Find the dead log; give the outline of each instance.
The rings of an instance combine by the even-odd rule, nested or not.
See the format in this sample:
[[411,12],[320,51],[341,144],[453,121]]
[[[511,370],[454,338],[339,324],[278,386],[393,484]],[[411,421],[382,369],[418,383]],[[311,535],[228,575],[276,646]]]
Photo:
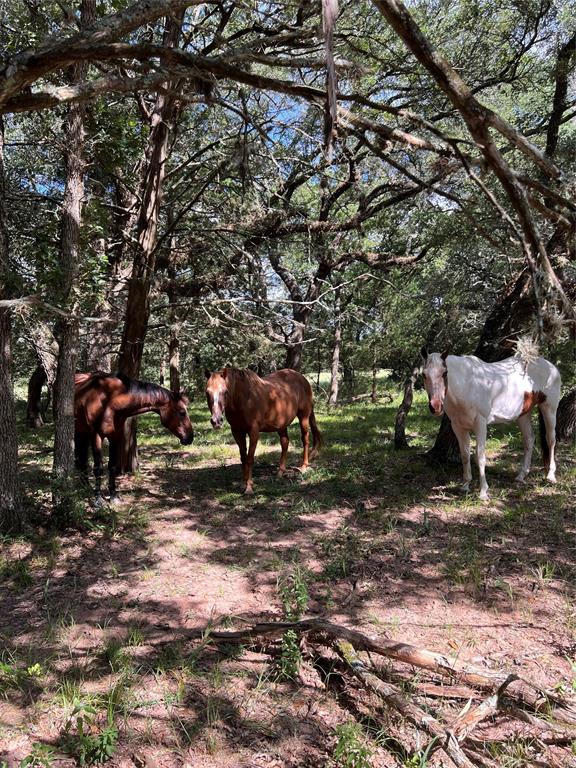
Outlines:
[[455,765],[459,768],[474,768],[474,764],[467,758],[456,739],[429,713],[404,698],[397,687],[382,680],[376,675],[367,669],[357,654],[352,644],[345,640],[336,639],[334,645],[341,658],[345,661],[353,675],[368,689],[377,694],[386,704],[394,709],[419,728],[430,734],[436,741],[437,747],[443,749]]
[[[249,638],[257,639],[263,635],[281,636],[288,629],[308,633],[310,639],[323,642],[341,639],[347,641],[358,651],[366,651],[430,671],[438,675],[493,693],[508,680],[508,672],[479,668],[456,659],[452,661],[442,654],[403,643],[380,640],[375,640],[360,632],[322,619],[308,619],[297,622],[283,622],[259,623],[246,630],[226,632],[213,632],[210,637],[231,642],[242,642]],[[576,702],[566,699],[551,691],[544,691],[525,679],[518,677],[508,686],[506,698],[518,705],[528,706],[536,712],[545,710],[548,725],[554,719],[569,725],[576,725]]]

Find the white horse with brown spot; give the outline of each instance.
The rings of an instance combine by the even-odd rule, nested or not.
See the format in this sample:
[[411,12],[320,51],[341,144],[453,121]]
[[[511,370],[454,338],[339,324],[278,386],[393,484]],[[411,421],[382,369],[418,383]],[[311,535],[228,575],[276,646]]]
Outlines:
[[424,359],[424,385],[429,397],[429,407],[433,414],[439,416],[445,412],[450,419],[453,430],[458,440],[463,468],[463,491],[468,491],[472,476],[470,461],[470,431],[476,433],[477,456],[480,478],[480,499],[488,499],[488,487],[485,474],[485,450],[488,424],[517,421],[523,436],[524,450],[523,464],[516,480],[522,483],[530,470],[534,439],[530,415],[533,407],[538,406],[541,445],[548,481],[555,482],[555,435],[556,413],[560,397],[561,380],[559,372],[553,364],[541,357],[526,361],[517,355],[496,363],[487,363],[474,356],[460,356],[428,352],[424,347],[421,351]]

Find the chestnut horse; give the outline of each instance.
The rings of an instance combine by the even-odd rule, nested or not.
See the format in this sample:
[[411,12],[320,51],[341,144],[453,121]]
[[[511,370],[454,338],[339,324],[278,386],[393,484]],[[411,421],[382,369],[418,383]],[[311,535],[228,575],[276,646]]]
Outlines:
[[553,364],[541,357],[536,357],[532,360],[524,360],[518,355],[493,363],[487,363],[474,356],[459,356],[429,352],[423,347],[421,351],[424,361],[424,385],[429,397],[429,406],[432,413],[439,416],[445,411],[451,422],[452,428],[458,440],[463,468],[463,491],[468,491],[472,475],[470,463],[470,431],[475,431],[477,444],[477,459],[480,477],[480,499],[488,499],[488,487],[485,474],[485,447],[488,424],[516,421],[523,435],[524,451],[523,465],[516,478],[518,482],[523,482],[530,469],[534,440],[531,422],[531,409],[538,405],[541,446],[548,480],[555,483],[555,435],[556,413],[560,397],[561,380],[559,372]]
[[[255,452],[260,432],[279,432],[281,447],[281,456],[278,475],[284,475],[289,441],[287,428],[297,416],[300,423],[303,446],[303,456],[300,470],[305,472],[309,461],[309,429],[313,432],[313,456],[322,445],[322,436],[317,426],[313,406],[313,394],[308,380],[300,373],[291,369],[281,369],[262,378],[251,370],[228,367],[214,373],[205,370],[207,381],[206,393],[213,429],[221,429],[225,415],[239,448],[246,494],[253,494],[252,472]],[[249,446],[247,451],[246,440],[249,436]]]
[[94,461],[96,505],[101,505],[102,451],[103,440],[107,437],[109,444],[109,487],[111,504],[119,500],[116,489],[116,477],[118,473],[119,451],[126,419],[133,416],[153,411],[159,414],[162,424],[171,432],[178,437],[183,445],[191,445],[193,438],[193,428],[186,409],[187,400],[182,393],[176,393],[155,384],[131,379],[121,374],[115,375],[98,372],[94,373],[77,373],[75,379],[75,467],[85,476],[87,472],[88,449],[91,444]]

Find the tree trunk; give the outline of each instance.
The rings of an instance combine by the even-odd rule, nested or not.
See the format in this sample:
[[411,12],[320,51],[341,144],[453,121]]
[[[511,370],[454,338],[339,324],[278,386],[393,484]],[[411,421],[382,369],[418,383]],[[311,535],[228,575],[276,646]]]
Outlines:
[[[90,330],[88,337],[86,360],[86,371],[91,372],[101,371],[110,373],[112,362],[112,334],[117,324],[113,318],[113,314],[110,299],[115,287],[116,280],[114,278],[115,269],[111,260],[107,259],[109,266],[109,273],[105,292],[103,297],[94,309],[94,315],[100,318],[100,322],[94,323]],[[105,238],[99,238],[93,242],[92,247],[100,262],[106,260],[107,252],[107,246]]]
[[26,324],[26,335],[34,349],[38,363],[29,381],[28,388],[26,420],[27,426],[34,429],[43,424],[45,410],[48,406],[42,409],[41,396],[42,388],[47,382],[49,394],[55,380],[59,348],[58,343],[50,326],[44,320],[36,320]]
[[572,440],[576,446],[576,386],[565,394],[560,401],[557,413],[556,436],[559,441],[568,441]]
[[178,393],[181,389],[180,366],[180,342],[179,335],[181,324],[176,322],[171,324],[170,328],[169,351],[169,360],[170,390]]
[[[77,281],[80,259],[80,226],[84,193],[84,122],[85,108],[83,104],[75,104],[69,108],[65,134],[65,154],[66,180],[62,208],[62,226],[59,262],[62,285],[59,297],[62,306],[66,306],[73,316],[62,321],[60,327],[58,362],[54,387],[54,430],[53,483],[52,496],[54,508],[60,516],[66,516],[68,495],[66,487],[74,467],[74,378],[78,352]],[[86,26],[95,20],[95,0],[81,0],[81,26]],[[86,77],[87,63],[81,62],[73,66],[72,83],[82,82]]]
[[[118,366],[120,372],[132,378],[137,378],[140,372],[150,310],[150,298],[156,258],[157,228],[167,162],[170,134],[179,109],[176,99],[171,95],[159,93],[150,120],[150,132],[146,151],[140,208],[137,225],[137,240],[130,281]],[[128,419],[125,424],[124,441],[121,451],[121,471],[134,472],[138,467],[136,424],[135,419]],[[163,43],[164,47],[176,47],[180,36],[183,12],[166,18]]]
[[310,315],[310,311],[303,311],[299,310],[295,307],[293,311],[293,327],[289,337],[285,363],[285,367],[296,370],[300,370],[302,363],[304,340],[307,322]]
[[42,389],[47,380],[46,373],[42,366],[38,365],[33,372],[29,380],[27,394],[26,425],[32,429],[39,429],[44,423],[42,410]]
[[[18,479],[18,448],[15,403],[13,389],[12,352],[12,318],[10,309],[0,308],[0,431],[2,435],[2,444],[0,452],[0,532],[13,532],[22,528],[24,523],[23,509],[20,502]],[[4,242],[1,247],[4,252],[5,236],[5,231],[0,237]]]
[[331,407],[336,406],[338,401],[340,357],[342,334],[340,289],[337,289],[334,294],[334,328],[331,369],[331,380],[328,404]]
[[[18,477],[18,446],[16,416],[13,385],[12,344],[12,321],[11,310],[7,308],[0,308],[0,433],[3,437],[0,452],[0,531],[5,532],[17,531],[24,526],[24,514],[20,499]],[[9,269],[9,247],[5,207],[4,138],[4,125],[0,117],[0,298],[11,298],[11,275]]]
[[394,445],[395,449],[407,449],[409,445],[405,435],[405,424],[407,416],[411,408],[413,400],[413,388],[420,370],[420,366],[415,364],[409,377],[405,380],[404,389],[404,394],[402,402],[398,409],[395,421],[395,428]]

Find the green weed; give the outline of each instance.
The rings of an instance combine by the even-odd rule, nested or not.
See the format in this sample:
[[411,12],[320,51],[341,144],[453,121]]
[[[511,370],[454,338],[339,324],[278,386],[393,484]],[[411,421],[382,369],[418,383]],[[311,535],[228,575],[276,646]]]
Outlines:
[[373,753],[367,742],[360,725],[356,723],[346,723],[336,727],[335,731],[338,738],[336,746],[334,750],[333,757],[337,765],[342,768],[371,768],[371,764],[370,760]]

